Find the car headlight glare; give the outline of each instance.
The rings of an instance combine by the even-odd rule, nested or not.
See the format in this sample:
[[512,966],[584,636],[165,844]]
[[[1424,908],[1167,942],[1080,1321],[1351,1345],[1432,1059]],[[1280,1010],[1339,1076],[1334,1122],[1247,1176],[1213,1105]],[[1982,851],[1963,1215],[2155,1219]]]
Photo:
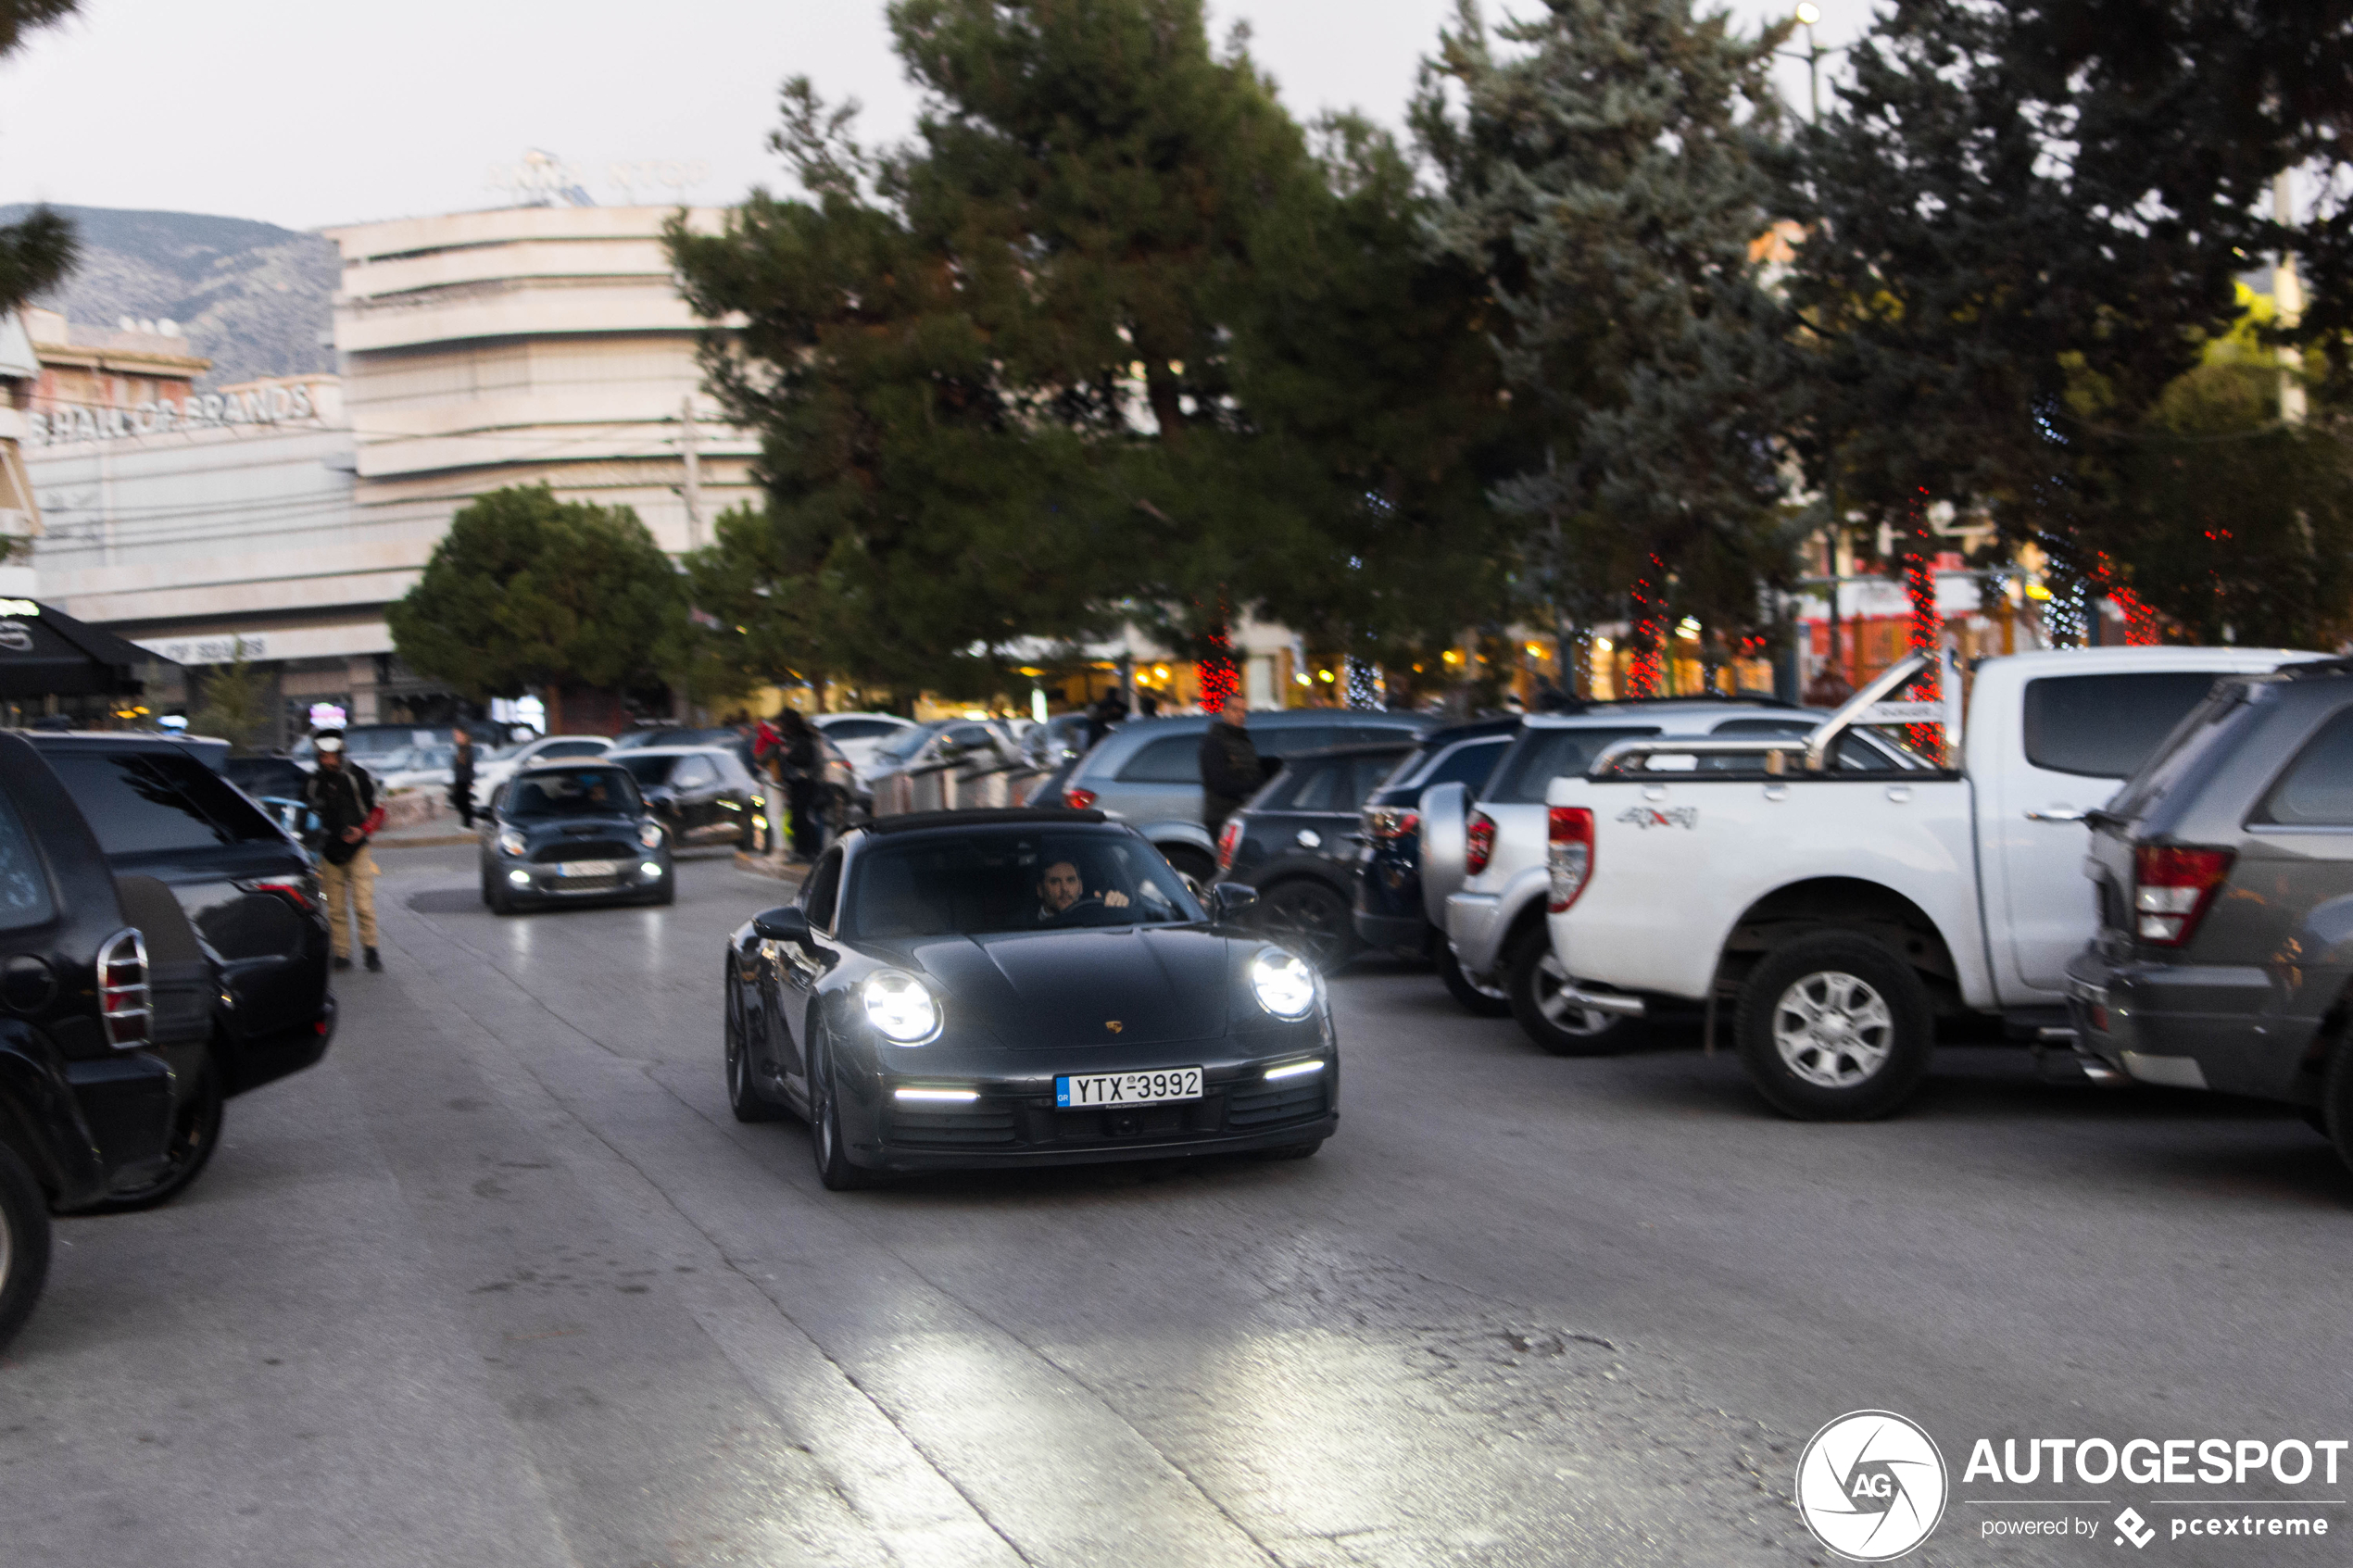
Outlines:
[[642,845],[648,848],[658,847],[662,841],[662,830],[656,822],[648,822],[641,824],[637,834]]
[[922,1045],[937,1037],[941,1030],[940,1010],[929,988],[915,976],[896,971],[882,971],[865,980],[860,989],[868,1022],[887,1040],[902,1046]]
[[522,858],[526,852],[525,839],[520,832],[513,829],[508,829],[500,831],[497,840],[497,848],[501,853],[513,858]]
[[1276,1018],[1293,1021],[1306,1018],[1314,1010],[1318,994],[1315,971],[1300,958],[1282,949],[1270,947],[1262,950],[1252,962],[1250,973],[1252,987],[1260,1005]]

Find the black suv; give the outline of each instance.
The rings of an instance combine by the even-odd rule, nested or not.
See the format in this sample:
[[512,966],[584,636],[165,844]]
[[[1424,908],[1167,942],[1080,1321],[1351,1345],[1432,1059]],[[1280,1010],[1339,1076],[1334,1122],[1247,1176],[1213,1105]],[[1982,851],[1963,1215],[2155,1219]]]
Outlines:
[[336,1012],[329,984],[331,949],[323,902],[309,853],[250,799],[181,741],[128,733],[37,734],[28,737],[76,802],[117,876],[150,876],[169,887],[187,914],[220,979],[213,1067],[222,1097],[236,1096],[316,1063],[330,1045]]
[[2299,1105],[2353,1165],[2353,660],[2333,659],[2287,666],[2273,674],[2224,677],[2104,809],[2094,812],[2087,872],[2096,884],[2099,934],[2068,966],[2070,1005],[2079,1046],[2094,1076],[2233,1092]]
[[1418,804],[1424,791],[1436,784],[1461,783],[1475,798],[1520,730],[1521,721],[1515,717],[1478,721],[1431,732],[1364,803],[1353,889],[1353,922],[1358,938],[1368,946],[1416,955],[1428,952],[1440,938],[1426,913],[1420,875]]
[[216,980],[186,917],[166,886],[150,877],[117,874],[58,777],[23,738],[0,733],[0,1346],[5,1346],[30,1313],[46,1275],[50,1248],[49,1210],[138,1207],[185,1184],[211,1149],[199,1129],[208,1115],[217,1132],[219,1081],[209,1061]]
[[1416,748],[1401,741],[1333,747],[1286,757],[1277,774],[1226,822],[1219,840],[1217,883],[1254,887],[1259,895],[1252,919],[1268,935],[1328,973],[1349,961],[1363,947],[1351,924],[1351,905],[1360,834],[1358,810],[1368,795]]

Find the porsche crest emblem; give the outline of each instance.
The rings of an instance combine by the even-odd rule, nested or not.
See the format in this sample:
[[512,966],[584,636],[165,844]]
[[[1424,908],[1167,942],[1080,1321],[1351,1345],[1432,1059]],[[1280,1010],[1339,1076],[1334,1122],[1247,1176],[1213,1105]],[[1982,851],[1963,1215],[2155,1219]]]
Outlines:
[[1106,1029],[1114,1034],[1120,1033],[1124,1027],[1122,1022],[1118,1020],[1110,1020],[1105,1022]]

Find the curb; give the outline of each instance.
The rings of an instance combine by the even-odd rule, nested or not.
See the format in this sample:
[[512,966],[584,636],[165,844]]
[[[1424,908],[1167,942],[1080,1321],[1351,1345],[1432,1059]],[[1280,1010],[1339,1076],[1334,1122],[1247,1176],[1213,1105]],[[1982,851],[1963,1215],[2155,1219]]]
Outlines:
[[370,847],[380,849],[415,847],[448,847],[478,844],[479,836],[473,834],[464,834],[390,838],[379,836],[370,840]]

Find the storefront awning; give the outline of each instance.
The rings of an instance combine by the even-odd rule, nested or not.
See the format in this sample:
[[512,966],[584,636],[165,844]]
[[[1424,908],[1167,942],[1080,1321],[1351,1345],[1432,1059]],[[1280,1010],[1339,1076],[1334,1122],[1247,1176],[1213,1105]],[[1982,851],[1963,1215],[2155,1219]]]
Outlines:
[[134,696],[143,692],[140,671],[151,663],[167,662],[152,652],[31,599],[0,599],[0,700],[19,702],[47,696]]

